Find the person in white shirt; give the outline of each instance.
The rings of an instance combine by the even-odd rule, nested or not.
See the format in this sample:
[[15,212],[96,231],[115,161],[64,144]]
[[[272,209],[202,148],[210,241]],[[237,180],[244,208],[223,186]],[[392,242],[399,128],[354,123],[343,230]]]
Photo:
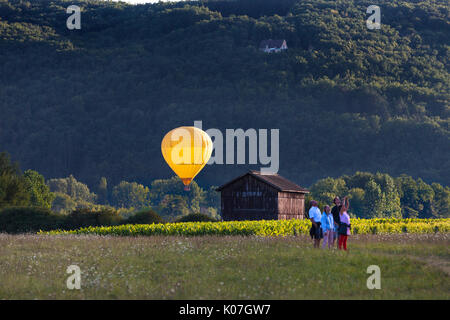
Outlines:
[[320,247],[320,242],[323,236],[321,230],[321,217],[322,217],[320,209],[318,208],[318,204],[316,200],[311,200],[310,205],[311,203],[311,207],[309,211],[309,217],[312,223],[312,226],[310,230],[310,235],[311,237],[314,241],[314,245],[315,249]]

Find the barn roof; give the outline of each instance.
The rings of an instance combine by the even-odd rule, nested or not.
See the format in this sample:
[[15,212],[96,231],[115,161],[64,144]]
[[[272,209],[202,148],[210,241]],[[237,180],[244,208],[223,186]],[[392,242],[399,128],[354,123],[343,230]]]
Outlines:
[[308,193],[310,192],[307,189],[303,188],[283,177],[277,174],[262,174],[258,171],[250,170],[250,171],[240,176],[217,188],[217,191],[220,191],[231,184],[247,175],[250,175],[259,180],[271,186],[279,191],[284,192]]

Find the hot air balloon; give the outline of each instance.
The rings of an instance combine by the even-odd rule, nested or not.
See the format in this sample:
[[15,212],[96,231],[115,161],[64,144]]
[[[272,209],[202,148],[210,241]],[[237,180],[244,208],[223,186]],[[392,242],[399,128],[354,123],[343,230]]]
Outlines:
[[199,128],[183,126],[172,130],[165,135],[161,144],[161,150],[164,158],[169,166],[181,179],[185,186],[184,190],[189,190],[189,186],[194,178],[202,169],[208,161],[211,155],[213,147],[212,141],[208,134]]

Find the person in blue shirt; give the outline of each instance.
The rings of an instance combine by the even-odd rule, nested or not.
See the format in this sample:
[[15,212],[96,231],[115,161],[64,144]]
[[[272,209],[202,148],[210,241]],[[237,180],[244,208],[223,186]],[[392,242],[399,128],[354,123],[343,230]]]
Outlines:
[[311,200],[310,205],[311,203],[311,207],[308,213],[312,224],[310,231],[310,235],[311,237],[314,241],[314,248],[319,248],[320,246],[320,241],[323,236],[321,230],[320,226],[321,224],[321,214],[317,201],[313,200]]
[[334,223],[333,215],[331,214],[331,210],[329,206],[327,204],[324,208],[324,211],[321,217],[321,225],[323,236],[324,241],[323,242],[323,248],[326,248],[327,243],[330,250],[333,246],[333,239],[335,226]]

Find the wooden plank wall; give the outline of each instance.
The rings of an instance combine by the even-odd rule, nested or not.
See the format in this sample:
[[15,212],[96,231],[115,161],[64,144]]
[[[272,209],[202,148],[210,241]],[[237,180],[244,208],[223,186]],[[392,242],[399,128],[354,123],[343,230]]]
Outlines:
[[224,188],[221,193],[221,206],[222,218],[227,221],[232,220],[246,220],[277,219],[278,215],[278,191],[272,187],[249,175],[247,175]]
[[278,219],[304,219],[304,194],[299,193],[279,192],[278,197]]

